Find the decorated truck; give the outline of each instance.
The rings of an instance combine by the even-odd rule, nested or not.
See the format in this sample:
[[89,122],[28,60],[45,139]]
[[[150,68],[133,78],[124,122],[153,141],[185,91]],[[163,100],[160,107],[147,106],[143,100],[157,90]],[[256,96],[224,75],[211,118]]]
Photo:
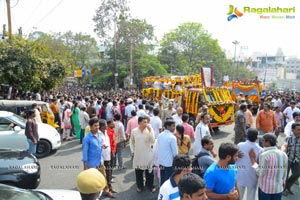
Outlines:
[[242,80],[244,81],[239,81],[225,82],[224,84],[231,92],[232,99],[235,101],[241,94],[244,98],[245,95],[248,95],[249,98],[252,102],[252,111],[255,115],[257,112],[258,108],[260,104],[260,99],[261,93],[263,89],[262,84],[257,80]]
[[209,112],[212,117],[211,122],[211,127],[213,128],[218,127],[222,125],[228,125],[234,122],[234,101],[232,100],[230,92],[227,87],[213,87],[215,86],[207,87],[203,86],[203,79],[201,74],[195,74],[197,75],[185,76],[155,76],[147,77],[143,79],[143,83],[142,94],[143,98],[154,99],[161,99],[168,100],[172,99],[178,102],[178,105],[182,107],[185,113],[188,113],[190,117],[190,124],[195,127],[195,121],[199,111],[203,104],[207,104]]
[[182,100],[182,106],[185,112],[189,114],[190,118],[189,123],[195,127],[195,120],[202,105],[205,104],[208,106],[208,110],[211,116],[211,120],[210,123],[212,128],[218,127],[222,125],[231,125],[234,121],[234,102],[231,97],[229,90],[225,87],[216,87],[212,87],[198,88],[193,88],[187,89]]

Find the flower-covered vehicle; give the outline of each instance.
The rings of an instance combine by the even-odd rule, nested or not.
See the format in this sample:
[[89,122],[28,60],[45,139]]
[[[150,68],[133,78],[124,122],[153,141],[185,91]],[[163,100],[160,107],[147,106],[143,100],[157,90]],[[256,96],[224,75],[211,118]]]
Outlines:
[[242,81],[238,81],[226,82],[224,85],[229,88],[230,92],[231,90],[231,95],[233,100],[236,101],[236,100],[240,94],[245,95],[243,96],[248,95],[248,96],[252,103],[252,110],[253,114],[256,114],[259,106],[260,104],[260,98],[263,88],[262,84],[257,80],[244,80]]
[[192,126],[196,127],[196,118],[202,105],[205,104],[208,106],[208,110],[212,118],[211,121],[211,127],[213,128],[217,127],[221,125],[228,125],[234,123],[234,106],[235,104],[227,87],[217,87],[213,86],[209,87],[203,87],[202,77],[201,72],[200,74],[185,76],[166,76],[168,77],[160,76],[155,76],[147,77],[143,79],[143,84],[142,94],[143,98],[154,99],[161,99],[168,100],[173,99],[178,105],[182,107],[185,113],[189,114],[190,118],[189,122]]
[[190,124],[195,126],[195,120],[198,114],[199,110],[203,104],[207,104],[209,113],[211,116],[211,120],[210,124],[212,128],[218,127],[222,125],[231,125],[234,121],[234,107],[235,103],[232,99],[229,90],[225,87],[208,87],[204,88],[192,88],[188,89],[185,93],[185,98],[184,96],[182,104],[184,111],[190,115]]

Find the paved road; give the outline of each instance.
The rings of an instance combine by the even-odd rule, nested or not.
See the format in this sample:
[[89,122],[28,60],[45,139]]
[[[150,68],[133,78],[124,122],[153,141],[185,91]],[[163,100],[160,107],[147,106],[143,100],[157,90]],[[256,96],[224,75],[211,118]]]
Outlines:
[[[52,155],[45,158],[40,159],[42,169],[41,182],[39,188],[56,189],[76,189],[76,176],[83,170],[83,166],[81,160],[81,147],[78,140],[73,140],[62,144],[64,145],[59,150]],[[116,199],[125,200],[152,200],[157,199],[158,192],[152,194],[150,191],[146,190],[141,193],[137,193],[136,190],[134,170],[132,168],[132,163],[130,157],[129,147],[127,146],[124,153],[125,166],[128,168],[125,170],[116,170],[112,173],[117,177],[114,178],[115,182],[113,186],[118,192],[116,195]],[[215,151],[217,151],[219,145],[223,142],[233,141],[233,126],[221,127],[219,132],[213,136],[215,143]],[[291,188],[297,194],[290,196],[282,198],[285,200],[299,200],[300,194],[300,190],[299,186],[295,185]],[[283,137],[281,135],[279,138],[279,145],[281,145],[283,141]],[[157,178],[154,183],[157,185]],[[107,199],[106,197],[101,199]]]

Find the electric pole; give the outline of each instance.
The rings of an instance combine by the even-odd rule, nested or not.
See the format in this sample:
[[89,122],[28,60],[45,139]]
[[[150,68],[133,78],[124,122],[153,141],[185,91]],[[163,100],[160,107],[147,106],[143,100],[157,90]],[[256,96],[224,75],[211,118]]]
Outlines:
[[114,76],[114,85],[115,91],[117,91],[118,85],[118,71],[116,58],[117,56],[117,49],[116,49],[117,47],[116,42],[117,44],[116,38],[117,40],[116,35],[116,21],[114,21],[114,55],[113,60]]
[[238,72],[238,64],[236,58],[236,46],[240,43],[236,40],[232,42],[235,46],[234,53],[234,60],[236,64],[236,69],[237,67],[236,71],[237,69],[236,74],[236,80],[238,80],[238,75],[239,77]]
[[10,40],[12,37],[12,32],[11,19],[11,15],[10,4],[10,0],[6,0],[7,7],[7,11],[8,23],[8,34]]

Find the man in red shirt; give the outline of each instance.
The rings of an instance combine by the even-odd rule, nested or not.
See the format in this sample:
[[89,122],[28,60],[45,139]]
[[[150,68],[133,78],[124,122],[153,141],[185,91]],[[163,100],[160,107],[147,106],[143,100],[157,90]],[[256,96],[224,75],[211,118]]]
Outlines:
[[107,127],[106,131],[108,136],[110,140],[111,153],[110,168],[108,169],[109,171],[109,178],[108,185],[112,193],[115,193],[111,186],[112,174],[112,167],[113,169],[116,165],[116,152],[117,148],[116,143],[116,139],[114,129],[115,125],[113,119],[111,119],[107,121]]

